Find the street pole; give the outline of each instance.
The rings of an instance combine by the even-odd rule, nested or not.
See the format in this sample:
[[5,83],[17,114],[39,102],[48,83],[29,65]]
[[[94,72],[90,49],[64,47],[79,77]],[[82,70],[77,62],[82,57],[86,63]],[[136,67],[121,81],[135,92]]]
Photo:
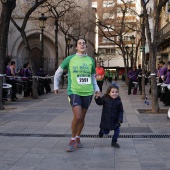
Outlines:
[[141,26],[142,28],[141,37],[142,35],[141,40],[141,45],[142,49],[141,47],[142,55],[142,99],[145,99],[145,59],[146,61],[145,56],[145,19],[143,15],[141,16],[143,20],[142,19],[142,23]]
[[133,67],[133,42],[132,44],[132,48],[131,61],[131,71]]
[[38,18],[39,20],[39,25],[41,29],[41,55],[42,53],[41,60],[41,65],[44,69],[44,30],[46,23],[47,17],[45,17],[43,13],[42,13],[40,17]]
[[57,70],[58,66],[58,21],[56,18],[55,23],[55,50],[56,60],[55,67]]
[[41,67],[44,68],[44,38],[43,33],[44,35],[44,30],[42,26],[41,31],[41,51],[42,55],[41,62]]
[[69,57],[69,44],[67,44],[67,48],[68,52],[67,53]]

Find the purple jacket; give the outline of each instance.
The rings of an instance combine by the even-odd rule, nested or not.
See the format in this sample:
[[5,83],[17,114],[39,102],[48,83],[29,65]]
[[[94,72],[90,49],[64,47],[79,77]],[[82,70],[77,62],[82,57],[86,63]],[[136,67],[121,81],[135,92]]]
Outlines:
[[136,81],[137,80],[138,72],[133,70],[131,70],[128,74],[128,76],[131,80]]
[[165,75],[167,70],[167,67],[162,67],[164,68],[160,68],[159,72],[160,76]]
[[163,83],[170,84],[170,70],[167,70],[165,77],[165,82]]

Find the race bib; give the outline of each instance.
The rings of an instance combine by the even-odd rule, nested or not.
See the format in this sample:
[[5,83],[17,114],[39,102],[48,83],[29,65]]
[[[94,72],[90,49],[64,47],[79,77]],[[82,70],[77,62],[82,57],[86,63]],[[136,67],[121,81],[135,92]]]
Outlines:
[[89,75],[77,75],[77,83],[80,84],[91,84],[91,76]]

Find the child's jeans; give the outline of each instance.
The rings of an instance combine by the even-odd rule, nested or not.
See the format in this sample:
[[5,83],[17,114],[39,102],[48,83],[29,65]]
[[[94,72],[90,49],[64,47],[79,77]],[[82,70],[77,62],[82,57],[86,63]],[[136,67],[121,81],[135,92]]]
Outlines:
[[[114,129],[114,133],[112,137],[112,142],[115,143],[116,143],[119,136],[120,130],[120,128],[118,127]],[[110,132],[110,130],[104,129],[102,129],[102,133],[105,134],[109,134]]]

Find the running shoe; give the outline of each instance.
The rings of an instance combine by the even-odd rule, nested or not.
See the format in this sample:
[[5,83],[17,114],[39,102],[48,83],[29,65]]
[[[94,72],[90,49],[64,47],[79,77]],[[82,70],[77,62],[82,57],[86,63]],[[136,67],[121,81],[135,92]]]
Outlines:
[[75,147],[80,148],[82,148],[83,147],[80,141],[80,138],[76,138],[75,143]]
[[70,142],[66,149],[67,152],[72,152],[74,150],[75,140],[70,140]]
[[119,144],[115,142],[115,143],[110,144],[114,147],[119,148],[120,148],[120,145]]

